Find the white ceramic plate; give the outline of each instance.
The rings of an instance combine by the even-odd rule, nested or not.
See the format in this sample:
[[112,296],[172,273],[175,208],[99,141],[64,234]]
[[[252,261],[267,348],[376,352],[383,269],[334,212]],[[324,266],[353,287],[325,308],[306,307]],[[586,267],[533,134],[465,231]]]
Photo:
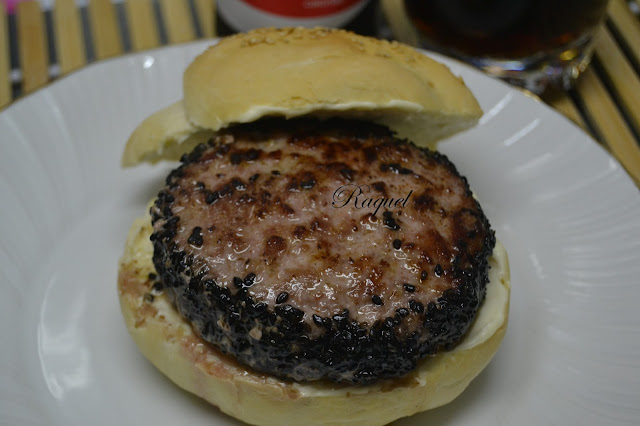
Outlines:
[[[231,424],[235,421],[171,384],[138,353],[121,320],[116,292],[116,268],[130,222],[145,211],[146,203],[158,189],[169,166],[143,166],[123,171],[118,164],[127,136],[145,116],[181,97],[181,74],[189,61],[207,45],[201,42],[134,55],[93,65],[15,103],[0,115],[0,425],[192,425]],[[508,333],[496,358],[459,399],[445,407],[401,421],[397,424],[534,425],[638,424],[640,420],[640,194],[621,166],[580,130],[552,110],[501,83],[456,63],[449,65],[464,78],[481,102],[485,115],[478,127],[447,142],[442,149],[468,178],[510,256],[512,271],[512,307]]]

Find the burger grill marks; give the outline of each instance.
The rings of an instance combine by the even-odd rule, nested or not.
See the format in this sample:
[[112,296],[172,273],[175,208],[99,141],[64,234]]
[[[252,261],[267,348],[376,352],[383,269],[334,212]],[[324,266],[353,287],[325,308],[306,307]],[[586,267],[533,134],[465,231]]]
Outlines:
[[[368,383],[377,379],[401,376],[413,369],[419,359],[453,345],[466,333],[484,296],[488,270],[487,261],[495,243],[494,234],[466,182],[443,155],[416,148],[413,144],[395,139],[386,128],[361,122],[341,120],[315,121],[307,119],[286,121],[273,119],[231,128],[183,157],[181,166],[171,172],[152,209],[154,264],[170,300],[205,340],[256,370],[294,381],[329,380],[352,383]],[[361,182],[371,186],[372,198],[391,198],[391,194],[410,194],[393,208],[383,205],[375,212],[347,206],[337,209],[331,205],[335,188]]]

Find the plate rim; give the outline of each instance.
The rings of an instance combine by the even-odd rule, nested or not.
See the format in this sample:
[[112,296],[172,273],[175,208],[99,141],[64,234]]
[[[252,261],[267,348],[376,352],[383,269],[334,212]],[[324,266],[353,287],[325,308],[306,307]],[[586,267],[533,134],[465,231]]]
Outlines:
[[[36,91],[25,96],[11,104],[8,108],[0,112],[0,119],[7,110],[12,110],[16,102],[23,102],[28,99],[32,99],[45,91],[54,85],[58,84],[64,80],[71,79],[79,73],[88,72],[92,69],[115,63],[126,63],[139,58],[172,50],[178,50],[186,46],[190,48],[197,46],[205,47],[211,40],[201,40],[180,45],[164,46],[152,50],[141,52],[132,52],[129,54],[94,63],[75,72],[52,82],[48,85]],[[596,145],[609,161],[614,161],[618,169],[616,173],[622,172],[626,179],[625,181],[637,189],[637,187],[629,175],[619,162],[587,133],[573,122],[547,105],[543,102],[534,98],[528,97],[529,101],[534,101],[537,106],[545,108],[557,119],[558,116],[565,121],[565,126],[568,122],[572,127],[580,133],[583,140],[585,135],[589,139]],[[526,97],[526,95],[503,82],[491,79],[495,82],[505,86],[506,92],[514,91]],[[456,65],[463,67],[474,73],[478,73],[480,77],[487,78],[491,78],[463,63]],[[433,57],[437,58],[440,56],[431,52],[426,52]],[[635,195],[640,196],[640,192],[636,191]],[[4,373],[0,369],[0,376]],[[451,59],[444,57],[448,61]]]

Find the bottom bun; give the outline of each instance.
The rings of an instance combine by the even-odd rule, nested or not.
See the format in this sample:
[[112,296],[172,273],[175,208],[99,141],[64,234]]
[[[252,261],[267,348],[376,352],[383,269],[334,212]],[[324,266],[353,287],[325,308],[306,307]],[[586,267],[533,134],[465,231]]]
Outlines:
[[155,272],[152,262],[153,249],[149,237],[152,231],[149,216],[134,222],[128,237],[124,254],[120,262],[118,285],[121,308],[128,330],[142,353],[151,363],[180,387],[201,397],[218,407],[221,411],[250,424],[261,425],[339,425],[384,425],[396,419],[446,404],[456,398],[485,367],[496,352],[506,331],[509,303],[509,271],[507,255],[499,241],[491,258],[490,282],[487,287],[487,296],[469,333],[454,349],[422,360],[416,369],[402,378],[382,380],[374,384],[365,386],[342,385],[328,382],[292,383],[250,370],[217,350],[197,336],[164,295],[153,291],[149,274]]

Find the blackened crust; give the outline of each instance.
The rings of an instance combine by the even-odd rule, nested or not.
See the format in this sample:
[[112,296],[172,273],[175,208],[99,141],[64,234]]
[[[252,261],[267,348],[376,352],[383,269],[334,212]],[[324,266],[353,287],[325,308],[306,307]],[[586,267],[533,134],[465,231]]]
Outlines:
[[[488,269],[487,260],[495,243],[494,233],[464,179],[446,157],[394,138],[385,128],[355,121],[275,120],[233,128],[183,157],[181,166],[171,172],[152,209],[154,265],[170,298],[203,338],[253,369],[299,382],[326,379],[338,382],[368,383],[377,379],[401,376],[414,368],[418,360],[455,344],[466,333],[484,296]],[[336,205],[336,189],[345,185],[368,185],[370,198],[406,198],[405,202],[375,210],[355,204]]]

